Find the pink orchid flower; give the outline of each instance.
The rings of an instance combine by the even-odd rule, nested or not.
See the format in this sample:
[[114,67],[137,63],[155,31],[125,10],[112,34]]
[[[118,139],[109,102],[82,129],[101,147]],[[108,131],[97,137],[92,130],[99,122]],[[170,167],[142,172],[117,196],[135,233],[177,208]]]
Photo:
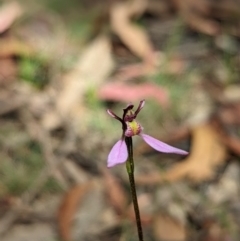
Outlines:
[[125,142],[125,137],[131,137],[137,135],[141,137],[147,144],[156,150],[160,152],[167,153],[173,153],[187,156],[188,152],[171,146],[152,137],[143,133],[143,129],[141,125],[135,120],[138,114],[144,106],[146,100],[141,100],[138,107],[134,113],[132,110],[135,105],[129,104],[123,111],[123,117],[121,118],[108,109],[107,112],[110,116],[116,119],[122,123],[122,127],[123,131],[122,137],[113,147],[110,152],[108,156],[107,167],[112,167],[119,164],[126,162],[128,155],[127,146]]

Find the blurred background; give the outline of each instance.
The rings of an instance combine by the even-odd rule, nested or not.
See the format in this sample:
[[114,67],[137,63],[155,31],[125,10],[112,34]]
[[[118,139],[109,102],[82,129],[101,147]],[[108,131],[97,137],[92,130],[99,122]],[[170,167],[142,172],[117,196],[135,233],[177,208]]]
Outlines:
[[144,132],[172,145],[190,152],[187,157],[157,153],[149,147],[138,137],[134,137],[135,172],[140,209],[143,225],[145,241],[240,241],[240,88],[240,0],[114,0],[103,1],[93,0],[46,0],[38,1],[30,0],[14,1],[0,1],[0,241],[99,241],[138,241],[127,175],[124,164],[110,169],[106,168],[107,155],[114,144],[121,136],[121,124],[105,113],[108,108],[120,116],[127,103],[131,102],[137,107],[140,100],[146,99],[145,107],[138,116],[138,120],[144,128]]

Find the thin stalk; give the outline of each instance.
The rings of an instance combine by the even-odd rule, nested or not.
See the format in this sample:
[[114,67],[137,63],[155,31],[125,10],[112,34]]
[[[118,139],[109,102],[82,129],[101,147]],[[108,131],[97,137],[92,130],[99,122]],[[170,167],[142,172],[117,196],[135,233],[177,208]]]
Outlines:
[[133,152],[132,137],[126,137],[125,140],[127,146],[128,152],[128,158],[126,164],[127,171],[129,176],[130,186],[131,193],[134,207],[136,222],[137,226],[138,234],[139,241],[144,241],[143,239],[143,235],[141,221],[139,209],[137,196],[136,191],[135,181],[134,176],[134,167]]

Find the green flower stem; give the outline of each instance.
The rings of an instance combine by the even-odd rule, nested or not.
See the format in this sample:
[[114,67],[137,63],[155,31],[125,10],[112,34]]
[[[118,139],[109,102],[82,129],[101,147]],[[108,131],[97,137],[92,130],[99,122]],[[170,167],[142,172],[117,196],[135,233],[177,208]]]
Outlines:
[[134,208],[136,220],[137,227],[138,233],[139,241],[143,241],[143,235],[141,221],[139,209],[137,196],[136,191],[135,181],[134,176],[134,167],[133,152],[132,137],[126,137],[125,140],[127,146],[128,152],[128,158],[126,164],[126,168],[129,176],[130,186],[132,197]]

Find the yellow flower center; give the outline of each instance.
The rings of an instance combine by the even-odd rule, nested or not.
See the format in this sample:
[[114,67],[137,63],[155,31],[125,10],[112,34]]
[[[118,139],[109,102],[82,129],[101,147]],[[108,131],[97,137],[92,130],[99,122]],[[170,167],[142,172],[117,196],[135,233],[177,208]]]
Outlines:
[[142,127],[141,126],[137,121],[134,120],[130,122],[126,122],[127,126],[127,131],[126,129],[125,135],[129,137],[136,135],[137,135],[142,131]]

